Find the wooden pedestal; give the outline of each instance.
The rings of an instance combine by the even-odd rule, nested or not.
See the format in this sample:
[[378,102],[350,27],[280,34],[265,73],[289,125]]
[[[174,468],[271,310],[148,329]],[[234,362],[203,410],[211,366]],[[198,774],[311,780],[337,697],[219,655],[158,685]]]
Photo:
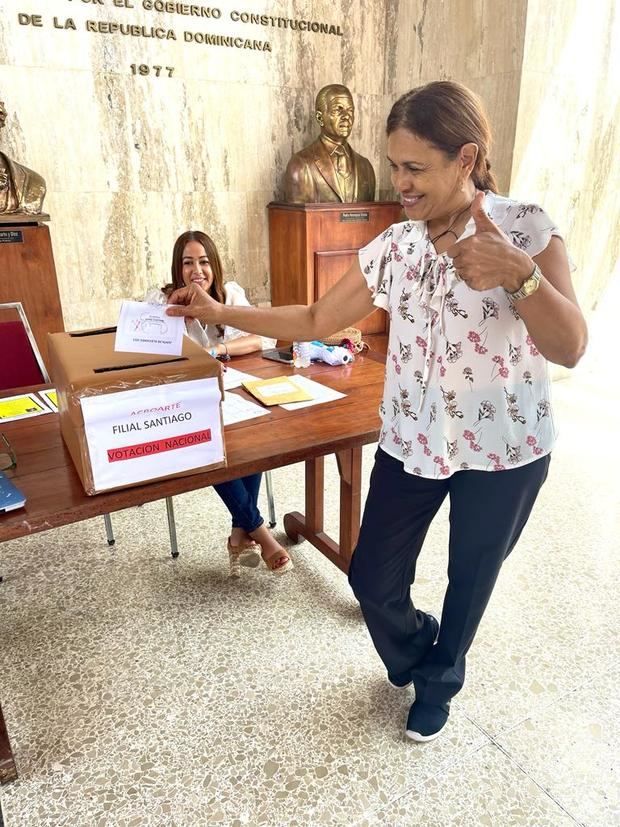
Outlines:
[[[311,304],[326,292],[349,268],[357,256],[357,251],[392,224],[405,219],[399,202],[368,202],[349,204],[289,204],[273,202],[268,205],[269,224],[271,298],[273,306],[292,304]],[[357,325],[365,334],[386,332],[387,327],[387,314],[379,309]]]
[[23,306],[45,364],[49,368],[47,349],[47,333],[64,331],[64,325],[49,230],[45,225],[0,224],[0,302],[21,302]]

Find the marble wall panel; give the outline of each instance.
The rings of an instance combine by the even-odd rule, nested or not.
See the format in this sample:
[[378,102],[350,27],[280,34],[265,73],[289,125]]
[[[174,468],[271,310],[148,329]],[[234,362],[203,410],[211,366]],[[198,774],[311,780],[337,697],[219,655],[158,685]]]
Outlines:
[[527,28],[512,176],[512,191],[542,204],[562,229],[577,269],[573,278],[584,309],[593,310],[615,273],[620,273],[620,191],[618,174],[620,154],[620,18],[615,0],[601,0],[594,6],[584,0],[558,1],[529,0]]
[[527,0],[518,0],[510,3],[493,0],[470,0],[466,2],[429,2],[425,0],[397,0],[388,4],[387,27],[387,39],[391,45],[386,55],[385,92],[395,96],[419,84],[421,79],[452,79],[467,83],[471,79],[519,71],[521,66]]
[[[88,327],[115,323],[122,298],[142,298],[148,286],[161,286],[169,281],[172,244],[177,235],[190,228],[207,227],[218,244],[226,277],[244,284],[254,299],[258,301],[259,295],[253,295],[243,267],[247,257],[247,246],[245,238],[245,221],[230,221],[228,216],[246,216],[248,196],[244,192],[213,191],[197,193],[123,192],[75,194],[71,193],[50,193],[49,211],[62,205],[67,226],[74,227],[75,233],[64,232],[54,221],[50,227],[56,260],[67,262],[67,268],[58,272],[61,294],[69,297],[74,327]],[[85,228],[84,216],[96,215],[98,220]]]
[[[386,94],[385,118],[392,102],[399,96],[410,89],[435,80],[456,80],[466,85],[480,96],[490,119],[494,138],[491,154],[491,161],[501,192],[507,192],[509,188],[513,144],[519,98],[520,76],[525,30],[526,0],[508,4],[489,0],[473,0],[467,3],[429,3],[424,0],[400,0],[389,4],[386,19],[386,37],[389,45],[386,50],[384,89]],[[387,164],[382,161],[381,174],[384,197],[390,192]]]
[[[377,165],[382,135],[376,128],[376,111],[381,108],[383,79],[385,2],[355,1],[220,2],[221,20],[209,20],[143,9],[141,0],[130,0],[134,9],[117,8],[108,0],[101,5],[44,0],[0,0],[0,96],[6,103],[9,117],[0,148],[45,175],[59,284],[68,327],[111,322],[121,297],[139,295],[145,286],[167,276],[171,246],[178,232],[193,226],[208,229],[220,247],[228,278],[240,279],[254,302],[270,299],[266,205],[281,194],[281,179],[289,157],[319,134],[313,118],[314,96],[324,83],[345,81],[353,91],[358,109],[352,144]],[[231,9],[339,24],[344,37],[305,33],[231,21],[229,13]],[[86,21],[127,23],[173,29],[177,41],[84,32]],[[272,53],[185,42],[184,33],[239,36],[271,43]],[[133,77],[129,64],[174,66],[174,77]],[[44,29],[18,25],[17,12],[42,15]],[[61,25],[70,15],[78,31],[53,28],[54,15]]]

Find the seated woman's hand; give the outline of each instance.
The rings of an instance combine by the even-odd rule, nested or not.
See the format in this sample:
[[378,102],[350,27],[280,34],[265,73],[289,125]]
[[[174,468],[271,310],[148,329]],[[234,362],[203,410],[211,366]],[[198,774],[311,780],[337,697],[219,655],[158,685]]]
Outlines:
[[168,298],[168,304],[173,306],[167,308],[166,313],[171,316],[181,316],[198,319],[206,324],[217,324],[221,313],[222,305],[211,297],[204,289],[197,284],[193,283],[191,285],[175,290]]

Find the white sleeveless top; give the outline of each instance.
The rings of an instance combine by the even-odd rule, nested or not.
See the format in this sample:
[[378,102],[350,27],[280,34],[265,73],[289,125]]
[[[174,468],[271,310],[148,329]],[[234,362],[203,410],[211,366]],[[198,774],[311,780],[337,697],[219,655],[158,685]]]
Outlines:
[[[382,426],[379,444],[384,451],[403,462],[406,471],[429,478],[447,477],[459,470],[499,471],[524,465],[552,451],[556,435],[551,406],[547,362],[534,346],[515,304],[501,287],[483,292],[474,291],[457,278],[449,256],[436,254],[424,221],[408,221],[393,225],[359,252],[359,263],[376,305],[389,312],[390,326],[383,400],[380,407]],[[533,257],[542,252],[558,229],[540,206],[522,203],[487,192],[483,209],[515,245]],[[470,219],[460,239],[475,233],[475,222]]]

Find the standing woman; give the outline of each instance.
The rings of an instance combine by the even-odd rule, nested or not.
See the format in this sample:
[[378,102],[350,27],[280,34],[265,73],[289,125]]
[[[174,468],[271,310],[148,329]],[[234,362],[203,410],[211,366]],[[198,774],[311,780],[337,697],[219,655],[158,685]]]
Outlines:
[[[262,474],[257,473],[213,486],[232,516],[232,530],[227,542],[231,576],[240,576],[240,565],[254,567],[260,563],[259,551],[270,572],[281,574],[292,569],[293,565],[287,553],[275,539],[265,524],[257,503]],[[209,236],[199,231],[188,231],[178,237],[173,248],[171,272],[173,282],[162,289],[168,297],[176,289],[195,285],[222,305],[250,307],[243,288],[235,282],[224,283],[221,261],[215,244]],[[195,320],[186,323],[188,336],[208,350],[213,357],[224,359],[261,350],[263,346],[261,337],[221,324],[204,326]]]
[[[286,339],[314,340],[357,321],[379,306],[391,317],[383,401],[381,405],[382,427],[357,547],[348,577],[391,683],[403,688],[414,683],[415,697],[405,731],[415,741],[433,740],[447,723],[451,699],[464,685],[465,661],[502,564],[516,544],[547,475],[555,436],[547,362],[573,367],[585,351],[587,328],[573,289],[566,250],[558,229],[540,206],[499,196],[489,163],[490,129],[478,98],[463,86],[454,82],[434,82],[407,93],[394,104],[387,121],[387,152],[394,184],[408,220],[392,226],[359,252],[359,260],[315,305],[268,309],[224,308],[195,287],[175,292],[171,300],[187,306],[168,311]],[[440,622],[411,603],[410,587],[426,532],[446,496],[450,497],[449,581]]]

